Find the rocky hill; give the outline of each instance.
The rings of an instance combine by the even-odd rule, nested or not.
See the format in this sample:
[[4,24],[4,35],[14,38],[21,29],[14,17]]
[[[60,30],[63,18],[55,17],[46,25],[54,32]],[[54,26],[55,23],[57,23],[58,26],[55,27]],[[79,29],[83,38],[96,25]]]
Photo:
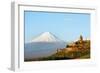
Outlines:
[[57,52],[51,56],[58,58],[62,58],[67,59],[65,58],[70,59],[77,59],[75,58],[80,59],[85,59],[90,58],[90,40],[83,40],[82,36],[80,36],[80,39],[74,42],[67,45],[66,46],[65,48],[61,48],[60,50],[57,50]]

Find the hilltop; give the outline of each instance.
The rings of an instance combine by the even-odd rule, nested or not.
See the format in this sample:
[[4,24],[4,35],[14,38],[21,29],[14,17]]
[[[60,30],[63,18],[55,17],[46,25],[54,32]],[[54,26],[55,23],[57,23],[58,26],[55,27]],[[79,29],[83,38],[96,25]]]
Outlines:
[[64,59],[68,58],[66,59],[86,59],[90,58],[90,40],[83,40],[83,38],[84,37],[80,36],[80,39],[74,42],[67,45],[66,46],[65,48],[61,48],[60,50],[57,50],[57,52],[51,56],[58,58],[62,58],[61,59],[63,58]]

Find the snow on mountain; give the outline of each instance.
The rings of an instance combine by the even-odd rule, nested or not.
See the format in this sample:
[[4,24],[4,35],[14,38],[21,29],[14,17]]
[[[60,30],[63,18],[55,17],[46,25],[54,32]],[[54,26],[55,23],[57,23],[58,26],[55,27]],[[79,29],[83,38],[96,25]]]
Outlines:
[[32,40],[31,42],[61,42],[63,40],[61,40],[51,33],[49,32],[45,32],[43,33]]

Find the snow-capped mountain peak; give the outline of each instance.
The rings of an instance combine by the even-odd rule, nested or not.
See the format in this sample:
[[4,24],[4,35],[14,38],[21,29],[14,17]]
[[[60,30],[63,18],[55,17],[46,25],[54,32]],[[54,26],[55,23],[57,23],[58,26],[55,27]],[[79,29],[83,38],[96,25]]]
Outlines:
[[59,42],[63,41],[59,39],[51,33],[49,32],[46,32],[42,33],[42,34],[38,36],[31,40],[33,41],[30,42]]

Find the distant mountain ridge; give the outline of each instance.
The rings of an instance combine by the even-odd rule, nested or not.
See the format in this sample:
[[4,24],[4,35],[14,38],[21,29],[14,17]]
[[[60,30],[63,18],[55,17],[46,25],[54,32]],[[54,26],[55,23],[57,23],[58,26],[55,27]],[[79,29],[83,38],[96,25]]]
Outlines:
[[24,49],[25,47],[24,52],[24,58],[27,59],[35,58],[39,57],[43,57],[48,56],[56,52],[58,50],[56,49],[64,48],[66,46],[66,42],[65,42],[61,40],[57,37],[51,33],[49,32],[45,32],[40,35],[31,40],[29,43],[25,43],[24,46],[25,44]]

